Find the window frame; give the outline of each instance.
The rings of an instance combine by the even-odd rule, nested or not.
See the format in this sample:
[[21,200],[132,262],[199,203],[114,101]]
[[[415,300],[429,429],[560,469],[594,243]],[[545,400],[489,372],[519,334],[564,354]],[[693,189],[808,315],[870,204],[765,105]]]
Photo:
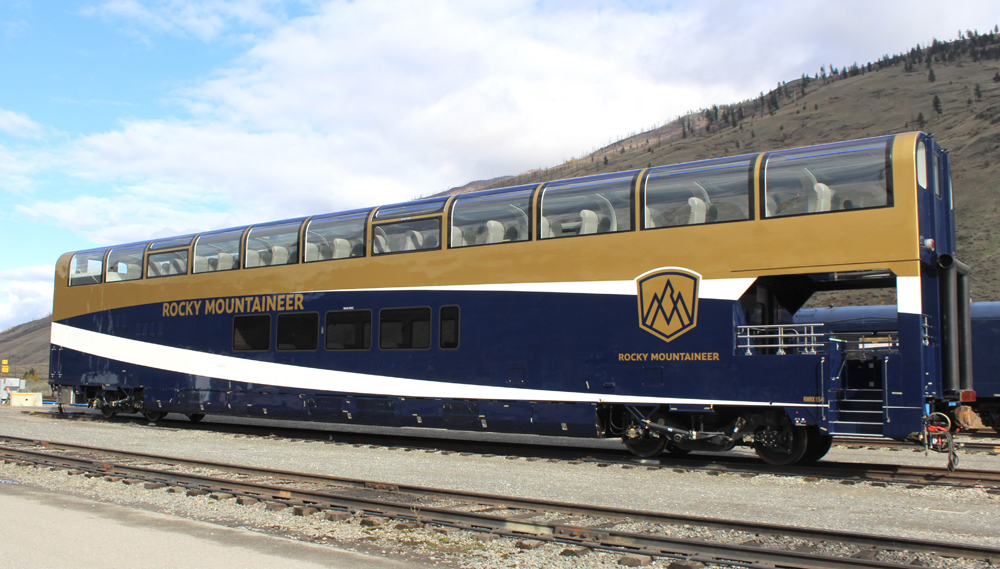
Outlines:
[[[249,352],[258,353],[269,352],[271,349],[274,330],[272,324],[272,315],[269,313],[256,313],[252,314],[235,315],[233,318],[231,347],[233,352]],[[249,319],[252,318],[267,318],[268,342],[267,347],[262,349],[240,349],[236,347],[236,321],[239,319]]]
[[[592,235],[609,235],[632,232],[637,230],[635,221],[636,209],[637,182],[643,170],[628,171],[603,174],[553,181],[542,184],[538,191],[537,202],[536,241],[545,241],[564,238],[581,237]],[[584,184],[589,180],[595,183],[617,177],[625,179],[624,174],[632,173],[632,177],[629,183],[629,213],[627,217],[630,229],[604,232],[597,232],[583,235],[573,234],[550,237],[545,237],[541,229],[542,221],[545,216],[545,210],[544,201],[548,190],[558,191],[564,187],[576,184]]]
[[[406,307],[398,307],[382,308],[379,310],[378,333],[378,346],[380,351],[403,351],[407,352],[418,351],[429,351],[433,345],[434,328],[433,324],[434,310],[429,306],[408,306]],[[383,332],[384,328],[383,313],[391,311],[405,311],[426,310],[428,318],[428,332],[427,345],[424,347],[412,347],[413,341],[412,322],[409,336],[410,340],[410,347],[399,347],[391,348],[383,347]]]
[[[176,250],[168,250],[158,251],[154,253],[147,252],[144,259],[144,279],[154,279],[161,278],[182,276],[190,274],[191,268],[190,257],[191,257],[189,249],[180,249]],[[185,272],[151,275],[149,273],[153,257],[157,257],[178,254],[182,253],[186,256],[185,261]]]
[[[302,236],[300,240],[301,254],[303,263],[312,263],[330,261],[342,261],[352,259],[364,258],[369,256],[368,248],[369,218],[374,208],[363,209],[337,213],[319,215],[308,218],[303,224],[302,232]],[[313,223],[318,221],[321,222],[344,217],[346,216],[357,216],[361,218],[361,224],[362,228],[360,237],[361,239],[362,250],[361,255],[338,258],[309,260],[306,258],[308,245],[311,243],[309,239],[310,229]]]
[[[299,311],[297,312],[280,312],[276,315],[275,324],[275,347],[277,352],[314,352],[318,351],[320,343],[320,320],[318,311]],[[281,328],[281,322],[283,318],[299,316],[305,316],[310,315],[315,316],[315,347],[311,348],[281,348],[280,338]]]
[[[443,305],[438,309],[438,348],[442,350],[446,350],[450,351],[459,349],[461,342],[461,310],[459,305],[455,304]],[[445,309],[453,309],[455,310],[455,340],[453,346],[445,346],[443,337],[444,331],[443,323],[445,322],[444,313]]]
[[[759,188],[759,219],[765,220],[793,218],[826,214],[833,214],[884,209],[894,207],[894,197],[892,155],[895,145],[896,137],[892,135],[888,135],[862,139],[838,142],[764,153],[762,157],[758,180]],[[876,140],[880,139],[884,140],[884,151],[886,204],[878,206],[859,208],[790,214],[786,215],[768,216],[766,208],[767,193],[766,188],[766,176],[768,161],[773,154],[802,150],[826,146],[835,147],[840,145],[861,143],[872,139]]]
[[[250,226],[234,228],[207,232],[197,235],[193,242],[191,249],[191,267],[189,274],[193,275],[198,274],[208,274],[235,270],[239,270],[243,268],[243,255],[245,236]],[[202,239],[236,232],[239,232],[236,241],[236,252],[233,266],[228,269],[217,269],[205,271],[196,271],[194,261],[197,256],[199,243]],[[217,259],[218,251],[215,255]]]
[[[307,218],[271,222],[248,226],[246,234],[241,237],[241,251],[242,257],[240,261],[240,265],[242,269],[268,268],[299,264],[302,256],[303,249],[302,244],[302,229]],[[297,226],[294,232],[285,233],[282,235],[294,235],[296,249],[294,255],[289,251],[287,263],[277,264],[268,263],[267,265],[247,266],[249,258],[248,254],[251,241],[254,237],[253,235],[254,231],[293,225]],[[274,245],[271,245],[272,253]],[[258,251],[254,249],[255,253]]]
[[[374,328],[373,313],[372,309],[351,309],[332,310],[325,312],[323,320],[324,350],[332,352],[364,352],[371,351],[373,343]],[[329,319],[331,314],[337,314],[340,313],[367,313],[368,317],[368,324],[367,347],[357,348],[331,348],[329,345]]]
[[[757,213],[754,184],[755,176],[755,170],[759,154],[753,154],[690,162],[674,165],[667,165],[650,168],[640,181],[639,204],[637,210],[639,221],[638,225],[642,231],[666,229],[675,229],[681,227],[689,227],[715,225],[753,221],[757,219]],[[647,207],[647,195],[649,179],[654,170],[681,167],[688,165],[727,161],[734,161],[741,158],[750,158],[747,170],[747,218],[707,222],[694,224],[672,225],[657,227],[647,227],[645,211]]]
[[[85,286],[105,283],[106,274],[107,260],[110,247],[93,249],[74,252],[68,263],[67,268],[68,275],[67,282],[67,287]],[[87,255],[88,264],[91,259],[98,257],[98,253],[101,263],[101,267],[97,273],[80,273],[88,275],[97,275],[96,281],[73,283],[73,278],[74,274],[72,270],[74,260],[80,255]]]
[[[403,218],[388,222],[376,224],[371,224],[370,255],[373,258],[390,256],[400,254],[408,254],[442,250],[442,238],[441,240],[443,222],[441,214],[434,214],[426,217],[410,218]],[[436,247],[397,251],[389,251],[378,253],[374,250],[376,242],[375,233],[378,229],[386,226],[422,222],[424,221],[437,221],[438,227],[438,243]]]
[[[449,205],[446,214],[448,233],[448,249],[465,249],[490,245],[519,243],[533,241],[536,234],[533,218],[536,200],[539,190],[544,184],[526,184],[526,185],[472,192],[456,195]],[[487,195],[492,194],[500,195],[529,190],[527,209],[524,213],[527,217],[527,238],[515,241],[502,241],[495,243],[467,244],[462,246],[452,246],[453,234],[455,227],[454,215],[458,203],[464,199],[471,199],[477,194]]]
[[[128,282],[137,280],[141,280],[145,278],[145,256],[149,245],[149,241],[137,243],[114,246],[108,249],[105,256],[104,265],[104,273],[103,282],[107,284],[114,282]],[[110,261],[115,252],[124,250],[127,251],[131,249],[138,250],[139,268],[139,277],[130,279],[124,278],[114,281],[108,279],[108,275],[111,267]]]

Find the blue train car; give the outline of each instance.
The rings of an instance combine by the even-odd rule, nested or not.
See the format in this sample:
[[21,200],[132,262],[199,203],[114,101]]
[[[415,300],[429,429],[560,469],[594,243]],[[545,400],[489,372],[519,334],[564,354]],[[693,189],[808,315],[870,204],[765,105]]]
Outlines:
[[[969,405],[979,416],[984,425],[1000,432],[1000,348],[1000,302],[979,302],[971,304],[971,314],[972,372],[976,401]],[[831,336],[840,337],[846,341],[867,339],[869,352],[885,347],[877,339],[895,333],[897,322],[896,305],[873,306],[802,309],[793,316],[796,323],[822,325]],[[950,402],[945,409],[956,406],[955,402]]]
[[[789,464],[819,459],[838,432],[921,440],[929,405],[973,398],[959,370],[967,350],[959,333],[967,316],[967,268],[956,260],[947,153],[927,134],[905,134],[483,191],[68,253],[56,263],[50,380],[61,402],[85,401],[107,413],[186,414],[195,420],[208,413],[352,423],[619,438],[638,456],[750,446],[767,462]],[[789,317],[816,291],[892,287],[898,291],[897,349],[883,353],[870,375],[885,388],[862,419],[850,408],[858,397],[838,383],[845,352],[814,326],[794,324]]]

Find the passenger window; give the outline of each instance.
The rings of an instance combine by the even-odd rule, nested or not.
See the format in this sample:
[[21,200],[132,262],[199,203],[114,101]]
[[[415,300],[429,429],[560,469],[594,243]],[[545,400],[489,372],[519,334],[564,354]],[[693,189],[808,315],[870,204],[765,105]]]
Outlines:
[[149,248],[150,251],[181,248],[185,248],[189,247],[194,236],[195,235],[187,235],[185,236],[174,237],[166,239],[153,241]]
[[941,186],[942,187],[940,171],[940,159],[937,152],[932,152],[933,157],[932,159],[933,163],[932,180],[935,190],[935,195],[939,200],[942,196]]
[[234,316],[233,351],[265,351],[270,349],[270,315]]
[[277,318],[277,349],[283,351],[295,350],[299,351],[316,350],[318,346],[318,330],[319,318],[318,313],[306,313],[302,314],[279,314]]
[[439,213],[443,210],[446,203],[450,196],[431,198],[415,201],[388,205],[379,207],[373,219],[382,220],[404,218]]
[[645,209],[643,219],[643,227],[647,229],[742,220],[749,220],[752,209],[752,176],[755,156],[741,156],[689,164],[660,167],[651,170],[644,184]]
[[152,278],[187,274],[187,269],[188,251],[176,251],[173,252],[150,254],[147,259],[147,263],[146,278]]
[[357,257],[363,257],[365,248],[365,226],[370,210],[364,210],[314,218],[310,221],[306,229],[305,262],[309,262]]
[[441,349],[454,349],[458,348],[459,342],[459,306],[443,306],[440,310],[440,332],[439,345]]
[[893,137],[880,137],[870,139],[781,151],[768,154],[764,165],[762,209],[766,217],[776,217],[891,206],[893,202],[890,150]]
[[916,155],[917,181],[918,186],[924,189],[927,189],[927,173],[926,150],[924,142],[920,141],[917,146]]
[[328,312],[326,316],[326,349],[331,350],[369,350],[371,345],[371,334],[372,314],[370,310],[345,310]]
[[142,271],[143,257],[146,247],[146,243],[139,245],[112,248],[108,258],[108,268],[105,280],[110,282],[136,280],[142,278]]
[[543,189],[541,200],[540,238],[545,239],[589,234],[618,232],[631,230],[633,205],[631,186],[637,172],[626,172],[580,178],[549,183]]
[[451,212],[450,247],[460,247],[530,240],[531,200],[535,186],[521,186],[513,188],[509,188],[464,194],[457,197]]
[[73,256],[70,261],[69,272],[69,286],[75,286],[101,283],[106,249],[101,250],[87,251],[78,253]]
[[404,349],[426,349],[430,347],[430,329],[431,313],[430,308],[403,308],[401,309],[385,309],[380,312],[380,348],[385,350]]
[[301,222],[293,222],[251,228],[248,236],[244,261],[245,268],[294,264],[298,262],[298,238]]
[[373,227],[373,234],[372,251],[373,255],[440,249],[440,218],[418,220],[384,224]]
[[193,273],[202,273],[238,269],[240,265],[240,243],[244,228],[215,233],[200,235],[195,244]]

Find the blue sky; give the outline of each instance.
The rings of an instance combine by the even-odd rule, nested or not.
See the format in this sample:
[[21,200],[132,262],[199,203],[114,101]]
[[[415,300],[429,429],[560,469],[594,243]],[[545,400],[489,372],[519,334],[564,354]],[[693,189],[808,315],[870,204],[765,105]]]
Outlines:
[[50,313],[53,262],[63,252],[148,238],[405,200],[481,179],[552,165],[700,107],[740,100],[825,66],[862,63],[971,28],[985,31],[1000,22],[1000,4],[994,1],[965,1],[947,6],[930,1],[805,3],[798,1],[603,2],[322,0],[6,0],[0,3],[0,246],[0,329]]

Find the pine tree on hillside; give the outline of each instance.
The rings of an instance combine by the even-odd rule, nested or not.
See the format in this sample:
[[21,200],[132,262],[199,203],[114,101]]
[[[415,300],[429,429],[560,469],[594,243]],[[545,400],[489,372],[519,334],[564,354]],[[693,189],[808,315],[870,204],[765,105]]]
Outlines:
[[933,99],[932,104],[934,110],[939,116],[943,113],[942,105],[941,101],[938,95],[935,95]]
[[936,81],[936,77],[933,68],[929,68],[928,79],[928,81],[932,83]]

